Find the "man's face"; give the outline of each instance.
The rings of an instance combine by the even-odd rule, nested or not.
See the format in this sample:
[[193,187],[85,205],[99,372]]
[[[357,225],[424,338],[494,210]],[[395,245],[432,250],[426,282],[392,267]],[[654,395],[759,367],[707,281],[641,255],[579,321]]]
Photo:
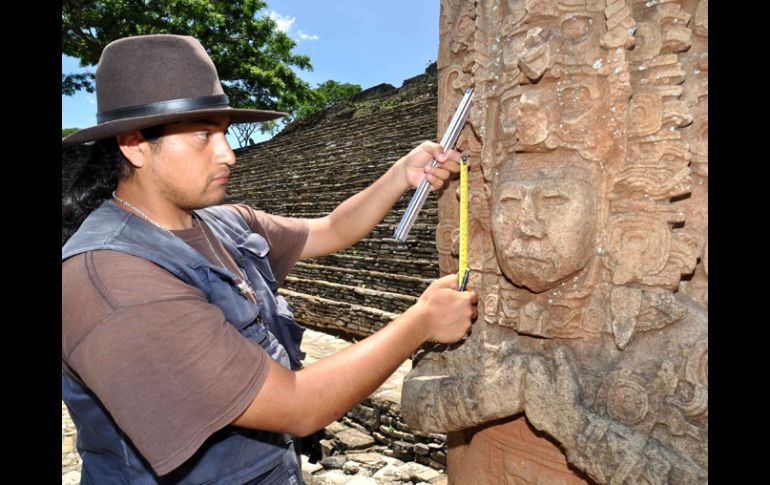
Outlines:
[[153,146],[149,163],[147,183],[152,185],[159,195],[179,208],[190,210],[209,206],[222,202],[231,167],[235,162],[235,156],[225,136],[229,123],[229,117],[213,116],[206,119],[180,122],[167,125],[158,145]]
[[494,198],[492,210],[492,230],[498,262],[503,272],[514,284],[525,287],[537,293],[550,289],[585,266],[593,253],[596,232],[597,206],[597,187],[594,174],[585,169],[574,167],[567,170],[562,167],[518,170],[515,163],[502,166],[501,176],[494,190]]

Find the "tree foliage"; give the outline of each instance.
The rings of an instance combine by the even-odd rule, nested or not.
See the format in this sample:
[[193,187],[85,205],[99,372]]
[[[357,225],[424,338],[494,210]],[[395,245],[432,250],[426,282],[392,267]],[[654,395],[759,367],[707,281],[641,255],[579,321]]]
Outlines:
[[357,84],[341,83],[333,80],[329,80],[319,84],[312,92],[312,96],[291,113],[291,119],[301,119],[323,110],[327,109],[336,103],[350,98],[354,95],[361,91],[361,86]]
[[[96,65],[103,49],[110,42],[122,37],[149,34],[171,34],[190,35],[197,38],[207,50],[217,68],[221,81],[233,107],[292,111],[314,98],[310,86],[298,77],[292,69],[312,70],[309,57],[291,53],[296,44],[286,33],[277,30],[276,22],[267,15],[256,16],[258,12],[267,6],[267,2],[260,0],[64,0],[62,4],[62,53],[79,59],[82,67]],[[92,74],[62,74],[62,94],[70,95],[81,89],[93,91]]]
[[251,136],[258,130],[262,133],[270,133],[274,135],[289,123],[306,117],[329,108],[336,103],[348,99],[362,90],[359,84],[339,83],[333,80],[329,80],[323,83],[318,84],[316,88],[312,90],[306,101],[301,104],[295,109],[289,110],[289,116],[281,119],[260,123],[241,123],[233,125],[229,128],[234,131],[240,147],[246,147],[250,142]]
[[93,80],[95,76],[91,73],[73,74],[66,75],[62,73],[62,95],[73,96],[78,90],[84,90],[90,93],[94,92]]
[[79,128],[63,128],[62,131],[62,138],[63,138],[79,130]]
[[[247,146],[251,142],[251,135],[255,133],[260,126],[266,124],[266,122],[255,122],[251,123],[238,123],[230,126],[230,130],[234,131],[240,148]],[[267,127],[264,131],[270,131]]]

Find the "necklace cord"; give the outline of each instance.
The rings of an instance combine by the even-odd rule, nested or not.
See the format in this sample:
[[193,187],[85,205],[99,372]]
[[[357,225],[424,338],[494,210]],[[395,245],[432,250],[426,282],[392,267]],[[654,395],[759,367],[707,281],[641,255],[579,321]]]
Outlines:
[[[236,285],[243,296],[249,298],[253,298],[256,302],[256,292],[249,283],[243,270],[236,264],[240,275],[240,281],[236,281]],[[178,238],[172,231],[155,221],[142,211],[125,200],[116,195],[116,191],[112,191],[112,196],[119,201],[136,212],[149,222],[159,228],[171,235]],[[219,264],[224,270],[228,268],[214,247],[207,234],[206,228],[199,216],[193,212],[193,217],[198,219],[201,230],[211,252],[217,260]]]

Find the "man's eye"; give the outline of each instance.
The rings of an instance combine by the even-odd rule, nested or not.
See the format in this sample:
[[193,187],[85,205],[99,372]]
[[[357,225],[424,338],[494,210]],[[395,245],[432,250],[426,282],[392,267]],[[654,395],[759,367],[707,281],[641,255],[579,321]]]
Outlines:
[[196,136],[203,140],[208,140],[209,136],[210,138],[210,133],[208,132],[198,132],[200,133],[196,133]]

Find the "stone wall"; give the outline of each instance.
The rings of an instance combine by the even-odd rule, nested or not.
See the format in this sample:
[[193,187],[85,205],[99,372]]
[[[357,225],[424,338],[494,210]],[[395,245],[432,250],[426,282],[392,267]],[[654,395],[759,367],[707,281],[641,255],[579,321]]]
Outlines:
[[391,392],[384,391],[375,393],[351,410],[338,422],[326,428],[327,439],[321,442],[324,457],[372,448],[383,451],[385,455],[407,462],[414,461],[438,470],[446,470],[446,435],[438,433],[423,433],[409,428],[401,418],[400,400],[398,396],[393,396]]
[[[326,111],[291,125],[267,142],[237,150],[238,163],[234,166],[228,189],[228,202],[241,202],[273,214],[308,218],[324,216],[346,199],[367,187],[386,171],[396,160],[422,141],[436,139],[436,85],[435,66],[431,66],[425,73],[405,81],[400,89],[383,83],[360,93],[351,100],[338,104]],[[425,204],[407,242],[401,244],[391,237],[414,191],[408,191],[369,236],[351,248],[326,257],[299,262],[287,279],[282,292],[294,309],[297,321],[302,325],[354,338],[364,337],[379,329],[414,303],[438,272],[435,232],[437,221],[437,195],[431,194]]]

